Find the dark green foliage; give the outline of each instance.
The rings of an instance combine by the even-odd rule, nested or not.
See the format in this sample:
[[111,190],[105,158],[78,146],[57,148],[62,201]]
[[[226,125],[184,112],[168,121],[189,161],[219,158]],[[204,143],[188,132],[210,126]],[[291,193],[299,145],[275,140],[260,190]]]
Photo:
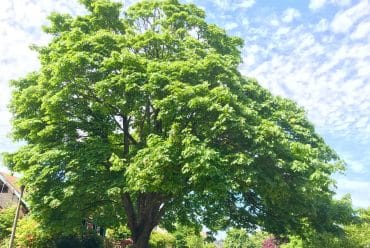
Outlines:
[[[328,248],[335,248],[339,247],[352,248],[363,248],[370,247],[370,208],[366,209],[360,209],[358,212],[358,218],[354,223],[348,224],[343,227],[344,232],[336,235],[332,233],[328,232],[321,232],[313,231],[308,229],[304,239],[297,237],[290,237],[290,242],[281,246],[284,248],[319,248],[323,247]],[[338,212],[339,216],[344,213]]]
[[74,235],[69,235],[71,236],[62,236],[56,239],[55,242],[57,248],[82,248],[81,241],[78,237]]
[[104,241],[102,237],[96,234],[92,233],[84,236],[82,240],[82,248],[103,248],[104,246]]
[[63,235],[57,236],[53,238],[53,242],[55,243],[56,248],[102,248],[104,247],[104,243],[103,238],[95,233],[88,233],[90,234],[79,235],[75,234],[67,235]]

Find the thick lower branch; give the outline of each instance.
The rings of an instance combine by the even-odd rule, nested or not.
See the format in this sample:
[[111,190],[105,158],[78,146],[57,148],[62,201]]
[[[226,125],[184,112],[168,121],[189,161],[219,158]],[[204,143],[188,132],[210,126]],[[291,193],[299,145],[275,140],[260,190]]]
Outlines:
[[123,205],[126,215],[128,221],[128,225],[131,230],[132,230],[136,229],[137,225],[137,219],[133,204],[130,195],[127,193],[122,193],[121,196],[122,201]]

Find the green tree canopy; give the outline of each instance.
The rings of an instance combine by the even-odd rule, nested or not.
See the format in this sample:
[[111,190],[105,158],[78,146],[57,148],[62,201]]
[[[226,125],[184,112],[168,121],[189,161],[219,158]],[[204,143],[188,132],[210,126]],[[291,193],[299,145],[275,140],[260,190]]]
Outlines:
[[177,0],[143,1],[123,12],[121,4],[105,0],[79,0],[87,8],[88,14],[75,17],[64,14],[54,13],[49,17],[50,23],[44,30],[53,37],[48,45],[34,48],[39,54],[41,69],[21,79],[12,81],[13,95],[10,108],[13,115],[13,138],[27,142],[22,148],[5,158],[9,168],[25,173],[23,181],[28,185],[32,210],[39,219],[53,228],[65,228],[80,223],[82,218],[88,216],[108,226],[127,222],[137,247],[146,247],[152,229],[160,223],[168,229],[174,222],[198,225],[202,224],[213,230],[234,226],[248,229],[260,226],[273,233],[299,232],[307,225],[320,229],[336,229],[330,213],[333,189],[331,175],[342,168],[336,155],[315,132],[313,127],[305,117],[305,112],[292,101],[271,95],[254,80],[242,76],[237,69],[241,59],[242,39],[228,36],[221,28],[206,22],[204,11],[191,4],[180,4]]
[[344,233],[338,236],[328,232],[317,232],[313,231],[306,235],[303,239],[299,237],[290,237],[290,242],[281,246],[284,248],[323,248],[321,247],[330,248],[344,247],[357,248],[366,248],[370,247],[370,208],[367,209],[359,209],[357,212],[357,220],[353,223],[344,226]]

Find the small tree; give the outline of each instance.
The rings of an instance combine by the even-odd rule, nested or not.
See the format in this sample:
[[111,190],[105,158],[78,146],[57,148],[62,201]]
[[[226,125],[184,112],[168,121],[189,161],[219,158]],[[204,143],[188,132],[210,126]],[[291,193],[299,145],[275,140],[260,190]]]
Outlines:
[[55,248],[54,240],[50,234],[41,229],[39,223],[30,216],[26,216],[19,221],[18,224],[15,242],[17,247],[38,248]]
[[238,72],[242,39],[228,36],[220,27],[206,23],[204,11],[191,4],[180,4],[177,0],[143,1],[122,12],[121,4],[105,0],[79,0],[89,10],[87,15],[74,17],[55,13],[49,17],[50,25],[44,30],[54,38],[45,47],[35,47],[41,62],[40,70],[12,83],[13,95],[10,109],[13,114],[13,137],[17,140],[24,140],[26,145],[13,154],[6,156],[6,162],[10,168],[24,173],[24,181],[28,186],[33,213],[46,225],[55,229],[77,227],[83,218],[90,217],[106,226],[127,223],[136,247],[147,247],[151,231],[160,223],[168,228],[175,222],[196,225],[203,224],[213,231],[231,226],[253,228],[259,225],[274,233],[300,232],[304,226],[310,225],[316,228],[332,229],[333,224],[324,206],[331,205],[333,181],[329,176],[341,169],[337,156],[315,132],[313,126],[307,121],[304,111],[291,101],[273,96],[254,80],[245,78]]
[[232,229],[228,230],[226,238],[224,242],[224,247],[227,248],[261,248],[264,240],[270,236],[270,235],[264,232],[260,231],[259,231],[252,233],[248,233],[245,229],[241,229],[231,228]]

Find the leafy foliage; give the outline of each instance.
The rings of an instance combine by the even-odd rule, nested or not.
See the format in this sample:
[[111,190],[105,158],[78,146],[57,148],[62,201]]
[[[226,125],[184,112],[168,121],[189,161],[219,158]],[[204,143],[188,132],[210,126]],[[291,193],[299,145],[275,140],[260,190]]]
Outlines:
[[57,248],[61,248],[78,247],[82,247],[82,244],[80,239],[76,235],[72,235],[72,234],[70,235],[66,235],[60,236],[55,239],[55,244]]
[[51,235],[40,228],[39,223],[30,216],[26,216],[19,220],[18,227],[17,225],[17,230],[15,242],[17,247],[38,248],[54,248],[55,246]]
[[82,247],[85,248],[103,248],[104,246],[104,242],[103,238],[95,233],[90,233],[86,235],[85,235],[82,240]]
[[196,247],[201,248],[212,247],[211,243],[207,241],[207,237],[202,237],[200,234],[200,228],[195,228],[190,226],[180,225],[176,225],[176,229],[174,230],[172,234],[175,238],[175,247],[178,248],[189,248]]
[[226,238],[224,242],[224,247],[227,248],[261,248],[264,240],[268,238],[270,235],[264,232],[260,231],[253,233],[248,233],[245,229],[241,229],[231,228],[232,229],[228,230]]
[[132,236],[131,232],[127,226],[128,225],[120,225],[114,228],[108,229],[107,230],[106,236],[110,239],[115,240],[121,240],[130,238]]
[[290,242],[282,245],[282,248],[301,248],[305,247],[310,248],[319,248],[323,247],[332,248],[340,247],[361,248],[370,246],[370,219],[369,217],[370,209],[360,209],[358,218],[360,218],[357,222],[350,224],[344,225],[344,232],[340,235],[334,235],[333,233],[323,232],[313,232],[307,235],[305,239],[298,237],[290,237]]
[[227,248],[240,248],[249,247],[249,237],[246,231],[242,229],[233,229],[235,228],[231,229],[227,232],[227,236],[224,242],[224,247]]
[[0,240],[2,240],[9,237],[11,233],[11,229],[13,222],[15,214],[16,209],[12,207],[9,208],[1,209],[0,210]]
[[153,228],[161,222],[168,229],[176,222],[198,226],[202,224],[213,230],[234,226],[250,229],[260,226],[273,233],[302,233],[306,225],[332,231],[339,228],[331,210],[334,183],[330,176],[343,168],[337,156],[314,131],[314,127],[307,121],[304,111],[292,101],[273,96],[253,79],[245,78],[238,72],[242,42],[240,38],[228,36],[220,27],[206,23],[204,11],[191,4],[181,4],[176,0],[138,2],[122,14],[121,4],[105,0],[80,0],[88,10],[87,15],[77,17],[56,13],[49,16],[50,24],[44,30],[54,38],[47,46],[34,48],[39,54],[41,69],[21,79],[12,81],[13,94],[10,108],[13,114],[13,138],[27,142],[25,146],[14,153],[6,155],[6,162],[11,169],[25,173],[24,182],[30,190],[30,199],[34,213],[44,225],[54,229],[74,229],[83,218],[92,217],[101,225],[112,226],[127,222],[137,246],[146,247]]
[[[70,229],[65,232],[69,234],[57,233],[53,233],[49,232],[42,227],[38,221],[34,219],[32,215],[26,215],[18,221],[15,242],[15,247],[26,248],[68,248],[72,247],[79,248],[103,248],[103,239],[95,233],[83,232],[85,233],[73,233],[72,235]],[[15,208],[7,208],[0,211],[0,247],[9,247],[8,241],[9,243],[11,228],[15,212]]]
[[165,231],[161,230],[156,230],[158,231],[153,231],[150,237],[150,239],[149,244],[151,248],[169,248],[174,247],[175,239],[175,237],[169,233]]

